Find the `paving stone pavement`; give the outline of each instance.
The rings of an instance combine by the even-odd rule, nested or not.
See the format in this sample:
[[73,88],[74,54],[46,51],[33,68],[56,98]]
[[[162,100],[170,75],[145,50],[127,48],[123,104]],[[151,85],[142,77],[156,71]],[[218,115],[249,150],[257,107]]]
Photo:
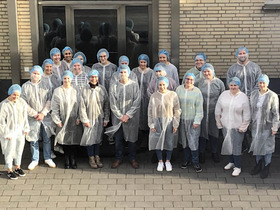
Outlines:
[[224,210],[228,209],[239,210],[255,210],[280,209],[280,158],[277,154],[273,156],[270,176],[263,180],[257,176],[252,176],[248,173],[254,165],[254,158],[247,154],[243,154],[243,165],[242,172],[239,177],[232,177],[231,172],[223,170],[223,166],[227,163],[227,157],[221,157],[221,162],[217,164],[213,162],[208,153],[206,163],[202,165],[203,173],[195,173],[194,168],[183,169],[179,167],[182,160],[182,151],[177,151],[178,157],[173,164],[173,172],[156,172],[156,165],[151,163],[152,152],[143,152],[136,155],[141,167],[136,170],[131,167],[126,156],[123,164],[117,169],[110,169],[113,157],[103,157],[104,168],[95,170],[90,168],[86,157],[78,157],[78,169],[63,169],[63,156],[59,156],[54,160],[57,164],[57,168],[48,168],[41,159],[39,166],[33,171],[26,170],[30,159],[30,153],[26,145],[22,167],[27,173],[26,177],[21,177],[17,180],[9,180],[6,175],[3,156],[0,157],[0,209],[37,209],[41,210],[52,209],[70,210],[74,209],[127,210],[131,209],[142,210],[152,210],[172,209],[181,210],[186,209],[201,210]]

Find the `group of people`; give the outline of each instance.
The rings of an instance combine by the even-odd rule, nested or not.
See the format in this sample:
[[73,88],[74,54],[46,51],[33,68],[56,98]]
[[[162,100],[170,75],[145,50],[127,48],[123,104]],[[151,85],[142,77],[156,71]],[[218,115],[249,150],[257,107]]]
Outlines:
[[206,62],[206,55],[198,52],[194,57],[195,66],[186,72],[180,86],[177,68],[169,62],[169,54],[165,49],[158,52],[159,62],[151,70],[149,57],[145,54],[141,54],[138,58],[138,67],[130,70],[128,56],[120,56],[118,66],[109,61],[109,52],[103,48],[98,51],[97,56],[98,63],[94,64],[91,69],[86,65],[87,57],[81,51],[74,54],[71,48],[67,46],[61,51],[65,59],[61,60],[61,52],[56,47],[50,50],[50,59],[45,60],[42,66],[34,65],[30,72],[30,80],[21,86],[14,84],[8,90],[8,98],[0,103],[0,134],[2,151],[4,155],[9,178],[14,179],[26,175],[20,166],[25,139],[30,142],[31,156],[31,162],[28,166],[28,170],[32,170],[39,164],[39,139],[43,140],[43,155],[45,164],[53,168],[57,166],[52,159],[52,146],[51,136],[55,134],[54,147],[60,146],[65,158],[64,167],[77,169],[76,155],[78,146],[86,147],[90,167],[94,169],[103,167],[99,154],[101,141],[106,133],[110,142],[114,137],[115,145],[115,159],[110,168],[118,168],[123,160],[123,142],[127,143],[129,160],[133,168],[139,168],[139,164],[136,160],[136,146],[146,146],[150,150],[154,150],[158,161],[157,171],[172,171],[171,157],[173,149],[177,147],[178,142],[182,145],[184,156],[184,161],[180,168],[186,168],[192,166],[197,173],[203,171],[200,164],[205,162],[207,141],[211,148],[211,155],[214,162],[219,162],[219,129],[221,129],[224,137],[221,151],[221,155],[229,155],[229,162],[223,169],[228,170],[233,169],[232,176],[238,176],[241,172],[241,164],[242,142],[251,123],[252,141],[249,151],[256,155],[256,164],[250,173],[254,175],[260,173],[260,178],[268,177],[271,159],[275,146],[275,135],[279,126],[279,104],[277,94],[268,89],[269,81],[268,76],[261,73],[260,67],[248,59],[249,53],[245,47],[240,47],[236,52],[237,62],[228,69],[227,76],[227,91],[223,82],[215,76],[214,66]]

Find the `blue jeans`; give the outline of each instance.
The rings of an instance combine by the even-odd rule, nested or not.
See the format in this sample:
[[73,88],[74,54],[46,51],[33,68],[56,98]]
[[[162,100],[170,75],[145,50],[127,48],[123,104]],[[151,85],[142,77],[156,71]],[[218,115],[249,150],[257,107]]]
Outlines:
[[187,147],[183,149],[184,153],[185,162],[186,161],[190,161],[190,158],[192,158],[192,163],[194,164],[198,164],[199,162],[199,158],[198,151],[199,150],[191,151],[189,147]]
[[263,157],[265,162],[265,166],[266,166],[271,163],[272,154],[267,154],[263,156],[261,155],[256,155],[256,160],[257,164]]
[[90,146],[85,147],[87,148],[87,152],[89,157],[99,155],[99,152],[100,144],[94,144]]
[[[155,149],[158,160],[163,160],[162,151],[163,150],[156,150]],[[172,154],[173,151],[171,150],[166,150],[166,160],[169,160],[170,162]]]
[[[52,159],[51,158],[51,142],[50,138],[48,138],[47,134],[43,125],[44,124],[41,124],[40,129],[41,134],[43,139],[43,152],[44,160]],[[32,158],[32,161],[36,161],[39,162],[39,144],[38,139],[37,141],[31,142],[30,141],[30,146]]]
[[[121,126],[117,132],[115,134],[115,156],[117,160],[122,160],[123,156],[123,139],[124,141],[123,127]],[[128,141],[128,148],[129,156],[129,160],[135,160],[136,156],[136,143],[133,143]]]
[[[218,141],[218,139],[216,137],[209,135],[209,141],[211,145],[211,152],[213,153],[217,153]],[[206,149],[206,147],[207,139],[203,138],[204,137],[199,137],[199,149],[200,153],[204,153]]]
[[241,168],[241,155],[230,155],[229,160],[230,163],[234,163],[235,167],[237,168]]

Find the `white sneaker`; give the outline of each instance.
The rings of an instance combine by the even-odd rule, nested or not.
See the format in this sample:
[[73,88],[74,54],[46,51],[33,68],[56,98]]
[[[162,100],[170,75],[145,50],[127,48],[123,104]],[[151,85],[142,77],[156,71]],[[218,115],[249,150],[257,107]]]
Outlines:
[[172,166],[171,162],[165,162],[166,171],[172,171]]
[[158,162],[157,171],[163,171],[164,167],[164,163],[162,162]]
[[49,160],[45,160],[45,165],[46,163],[49,167],[54,168],[56,167],[56,165],[53,161],[52,159],[47,159]]
[[229,162],[224,168],[225,170],[229,170],[233,168],[234,168],[234,163]]
[[34,170],[37,165],[38,167],[38,161],[32,161],[28,166],[29,171],[30,170]]
[[55,152],[51,151],[51,159],[55,159],[57,156],[53,153]]
[[232,176],[235,176],[233,177],[239,176],[239,175],[241,172],[241,168],[234,167],[232,174]]
[[54,145],[54,151],[58,152],[62,154],[64,154],[63,148],[60,146],[56,145],[55,147]]

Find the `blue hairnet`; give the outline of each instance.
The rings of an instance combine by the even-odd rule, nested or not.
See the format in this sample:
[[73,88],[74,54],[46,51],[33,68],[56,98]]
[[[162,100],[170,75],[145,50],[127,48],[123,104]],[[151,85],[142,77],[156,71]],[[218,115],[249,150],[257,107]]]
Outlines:
[[148,55],[144,54],[140,54],[142,55],[139,55],[138,59],[138,63],[140,63],[140,60],[145,60],[147,63],[147,67],[149,67],[150,61]]
[[43,74],[43,70],[41,66],[37,65],[35,65],[35,67],[34,65],[30,71],[30,75],[31,74],[35,71],[38,71],[40,74],[41,76]]
[[109,57],[109,53],[107,49],[103,48],[101,48],[97,53],[97,60],[100,61],[100,54],[104,52],[105,52],[107,56],[107,60]]
[[99,72],[97,70],[93,69],[94,70],[89,71],[88,76],[89,79],[91,76],[98,76],[99,78]]
[[129,66],[129,58],[127,56],[123,55],[121,57],[120,55],[119,61],[119,65],[121,65],[121,62],[126,61],[127,61],[127,62]]
[[52,59],[55,54],[59,53],[61,56],[61,53],[59,49],[57,48],[52,48],[50,52],[50,58]]
[[198,53],[194,56],[194,60],[197,60],[197,58],[201,58],[206,62],[207,57],[206,56],[204,53]]
[[269,78],[266,74],[264,74],[260,75],[260,77],[258,78],[258,82],[265,82],[268,86],[270,81]]
[[45,59],[42,65],[42,69],[44,70],[45,66],[48,64],[54,65],[53,61],[50,59]]
[[74,58],[78,58],[76,57],[81,56],[83,59],[83,64],[86,64],[87,60],[87,59],[84,53],[82,52],[79,52],[75,53],[76,54],[72,57]]
[[239,52],[245,50],[248,55],[249,55],[249,52],[247,48],[243,46],[242,46],[238,48],[235,54],[236,58],[238,56]]
[[211,70],[213,74],[214,75],[215,75],[214,66],[213,68],[212,64],[208,63],[206,63],[202,66],[202,70],[201,68],[202,72],[207,69],[207,70]]
[[117,70],[118,76],[120,73],[120,72],[125,70],[126,72],[127,70],[127,73],[129,76],[131,71],[129,67],[130,66],[124,65],[120,65]]
[[155,72],[160,71],[165,71],[166,73],[166,65],[163,63],[158,63],[154,66],[154,70]]
[[15,84],[11,86],[10,86],[8,90],[8,95],[11,95],[15,92],[19,92],[21,95],[21,89],[20,85],[16,84]]
[[233,83],[239,86],[240,87],[241,86],[241,82],[239,78],[237,77],[233,77],[229,80],[229,84],[232,84]]
[[169,55],[168,51],[167,51],[163,49],[164,50],[160,50],[158,54],[159,57],[161,54],[162,54],[166,55],[167,59],[169,59]]
[[188,76],[192,76],[194,81],[196,77],[195,76],[193,73],[187,73],[184,75],[183,82],[185,82],[185,81]]
[[169,81],[166,77],[162,76],[160,76],[157,80],[157,89],[159,85],[160,80],[161,81],[164,81],[165,82],[167,87],[168,87],[169,83]]
[[63,56],[65,52],[65,51],[69,50],[71,53],[72,54],[73,54],[73,50],[68,46],[66,46],[62,51]]
[[74,58],[71,63],[70,66],[70,68],[73,68],[74,64],[77,63],[78,63],[82,66],[83,66],[82,61],[78,58]]
[[63,81],[63,79],[65,76],[69,76],[71,79],[72,80],[73,79],[73,75],[71,71],[67,70],[65,72],[64,70],[62,77],[61,76],[61,81]]

